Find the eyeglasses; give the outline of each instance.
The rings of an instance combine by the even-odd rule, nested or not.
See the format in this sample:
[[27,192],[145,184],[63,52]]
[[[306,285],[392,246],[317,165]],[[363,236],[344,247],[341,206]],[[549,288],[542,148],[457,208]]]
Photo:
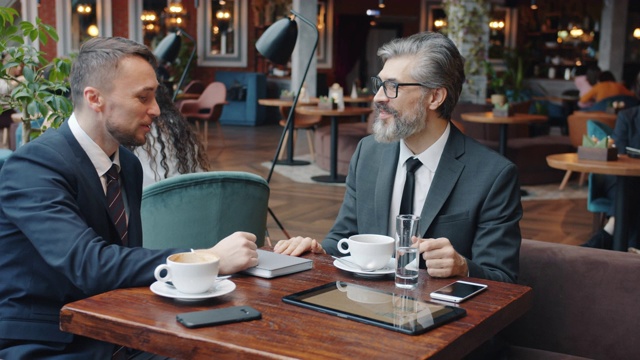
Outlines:
[[383,88],[385,96],[390,99],[395,99],[398,95],[398,88],[401,86],[421,86],[426,87],[426,85],[419,83],[398,83],[393,81],[387,80],[383,81],[378,77],[371,77],[372,88],[374,95],[378,92],[381,87]]

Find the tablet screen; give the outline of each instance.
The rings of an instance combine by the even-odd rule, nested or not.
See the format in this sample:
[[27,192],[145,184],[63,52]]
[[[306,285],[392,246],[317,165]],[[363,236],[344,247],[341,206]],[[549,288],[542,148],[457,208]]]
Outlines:
[[466,311],[461,308],[438,304],[412,298],[404,294],[388,292],[342,281],[336,281],[314,288],[283,297],[284,302],[308,308],[392,330],[414,335],[419,334],[465,315]]

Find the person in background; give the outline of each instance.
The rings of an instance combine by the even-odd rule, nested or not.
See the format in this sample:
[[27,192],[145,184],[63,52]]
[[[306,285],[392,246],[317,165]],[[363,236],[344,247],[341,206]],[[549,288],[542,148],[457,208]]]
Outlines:
[[172,95],[167,87],[160,83],[156,93],[156,100],[160,108],[160,115],[156,117],[151,126],[151,131],[144,145],[133,148],[133,152],[141,162],[143,170],[143,188],[161,180],[180,174],[209,171],[209,161],[201,143],[189,124],[172,101]]
[[[2,98],[11,96],[11,92],[18,84],[24,80],[24,77],[22,73],[23,65],[17,65],[7,69],[6,72],[7,78],[0,78],[0,103],[3,103]],[[3,111],[0,115],[0,132],[3,132],[2,138],[3,142],[1,145],[6,145],[5,143],[8,137],[3,133],[6,131],[8,132],[13,122],[11,115],[16,113],[15,109],[9,108],[2,108]],[[5,65],[12,59],[10,55],[6,54],[2,60],[2,64]]]
[[603,71],[598,78],[598,83],[593,86],[585,95],[581,96],[579,102],[584,104],[593,101],[598,102],[604,99],[614,96],[623,95],[635,97],[634,93],[628,89],[622,84],[617,82],[612,72],[608,71]]
[[[185,248],[154,250],[142,248],[142,229],[140,212],[142,189],[142,169],[139,161],[125,146],[143,146],[153,121],[161,113],[154,95],[158,86],[155,70],[157,60],[147,47],[127,39],[97,37],[83,44],[72,66],[70,80],[74,112],[58,129],[50,129],[36,139],[17,149],[0,170],[0,278],[0,359],[110,359],[117,349],[115,345],[60,331],[59,323],[60,310],[64,304],[119,288],[148,286],[154,282],[154,269],[171,254],[191,250]],[[254,234],[237,232],[223,239],[213,248],[200,250],[214,252],[220,256],[220,273],[233,273],[258,264]],[[110,204],[120,203],[116,211]]]
[[464,60],[451,40],[439,33],[425,32],[389,42],[377,50],[384,63],[383,69],[372,79],[375,108],[374,134],[360,141],[350,163],[344,200],[334,225],[321,244],[312,238],[298,237],[276,242],[274,252],[297,255],[310,250],[343,256],[337,249],[337,242],[352,235],[369,233],[395,236],[395,220],[398,215],[409,162],[418,159],[422,165],[415,172],[415,195],[412,214],[421,215],[419,236],[413,240],[421,255],[420,265],[433,277],[468,276],[515,283],[518,273],[521,237],[519,222],[522,216],[518,178],[516,166],[505,158],[461,133],[450,121],[452,112],[460,96],[465,78]]
[[[601,71],[597,65],[592,65],[587,67],[583,66],[578,67],[574,81],[575,85],[579,92],[579,97],[583,96],[591,90],[594,85],[598,82],[598,78]],[[583,108],[588,108],[594,104],[593,100],[588,102],[584,103],[578,102],[578,107]]]
[[[618,113],[614,129],[612,135],[618,154],[622,155],[627,154],[627,147],[640,149],[640,106],[636,106],[628,109],[623,110]],[[598,231],[585,243],[581,246],[608,249],[612,249],[613,241],[613,236],[615,229],[615,220],[614,213],[617,189],[615,176],[594,174],[601,178],[600,184],[602,192],[611,203],[611,208],[606,212],[609,217],[604,227]],[[630,219],[630,223],[634,229],[629,235],[629,246],[636,251],[640,248],[638,242],[640,236],[637,219]],[[624,195],[630,199],[628,202],[634,205],[640,203],[639,193],[640,183],[637,178],[630,178],[626,181],[634,181],[635,186],[631,186],[632,193]],[[637,211],[634,211],[631,216],[638,216]]]

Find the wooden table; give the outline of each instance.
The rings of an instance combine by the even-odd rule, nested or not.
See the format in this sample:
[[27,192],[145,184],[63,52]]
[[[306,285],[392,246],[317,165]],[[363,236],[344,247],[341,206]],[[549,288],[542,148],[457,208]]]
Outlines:
[[[291,108],[293,104],[293,99],[265,98],[267,99],[258,99],[258,104],[265,106],[278,106],[283,119],[287,120],[289,116],[289,111],[285,111],[285,108]],[[286,159],[280,160],[276,160],[278,164],[293,166],[304,165],[310,164],[310,162],[302,160],[294,160],[294,151],[295,145],[294,141],[287,141],[287,155]],[[318,98],[310,98],[309,101],[303,102],[299,99],[296,106],[303,105],[317,104],[319,102]],[[288,128],[289,134],[293,134],[294,130],[294,122],[292,118]],[[289,135],[292,140],[294,135]]]
[[[192,303],[176,301],[155,295],[147,287],[115,290],[68,304],[61,309],[60,324],[63,331],[180,359],[296,358],[373,359],[390,357],[400,359],[418,358],[449,359],[461,358],[525,313],[532,305],[533,293],[529,287],[479,279],[471,280],[489,285],[487,290],[460,305],[467,311],[467,316],[418,336],[410,336],[284,303],[280,299],[286,295],[333,281],[347,281],[398,293],[392,276],[381,279],[367,279],[339,270],[332,265],[333,259],[326,255],[306,255],[314,260],[314,269],[280,278],[266,279],[235,274],[231,279],[238,287],[229,294],[203,302]],[[196,329],[187,329],[176,322],[177,313],[249,304],[263,314],[261,320]],[[419,287],[411,292],[411,296],[429,300],[429,293],[455,280],[429,278],[425,270],[421,270]]]
[[460,115],[464,121],[492,124],[496,124],[500,125],[499,152],[504,156],[506,155],[507,143],[507,137],[508,125],[513,124],[526,124],[534,122],[543,122],[548,120],[548,117],[544,115],[530,114],[525,114],[517,113],[513,115],[504,117],[495,117],[492,112],[478,112],[476,113],[464,113]]
[[330,152],[330,175],[324,175],[311,177],[313,180],[318,182],[335,183],[344,183],[346,179],[346,176],[338,174],[337,169],[337,161],[338,129],[339,118],[344,117],[368,115],[372,112],[372,108],[354,107],[346,107],[342,110],[332,109],[321,109],[316,106],[303,106],[296,109],[297,112],[307,115],[316,115],[327,116],[331,118],[331,139],[330,143],[331,147]]
[[343,97],[343,101],[344,101],[346,105],[348,103],[365,104],[372,102],[374,97],[373,95],[366,95],[362,96],[359,96],[355,98],[350,97],[352,96],[347,96]]
[[618,159],[614,161],[598,161],[582,160],[578,159],[577,153],[566,153],[550,155],[546,158],[548,165],[553,168],[580,172],[613,175],[617,176],[616,183],[616,195],[614,212],[615,216],[615,225],[613,247],[614,250],[627,251],[629,242],[631,225],[637,228],[638,211],[637,200],[629,195],[638,191],[634,187],[634,183],[633,178],[640,177],[640,159],[636,159],[630,158],[626,155],[618,155]]

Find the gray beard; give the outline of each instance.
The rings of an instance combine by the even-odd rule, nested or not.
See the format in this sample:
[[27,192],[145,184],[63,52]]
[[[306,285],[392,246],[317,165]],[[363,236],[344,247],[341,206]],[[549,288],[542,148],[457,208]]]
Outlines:
[[[383,143],[390,143],[404,139],[424,129],[426,125],[423,120],[426,112],[424,105],[424,101],[419,101],[414,109],[401,116],[399,112],[384,105],[376,105],[376,114],[375,121],[373,125],[373,130],[376,141]],[[393,116],[393,121],[386,125],[379,117],[379,112],[381,108]]]

